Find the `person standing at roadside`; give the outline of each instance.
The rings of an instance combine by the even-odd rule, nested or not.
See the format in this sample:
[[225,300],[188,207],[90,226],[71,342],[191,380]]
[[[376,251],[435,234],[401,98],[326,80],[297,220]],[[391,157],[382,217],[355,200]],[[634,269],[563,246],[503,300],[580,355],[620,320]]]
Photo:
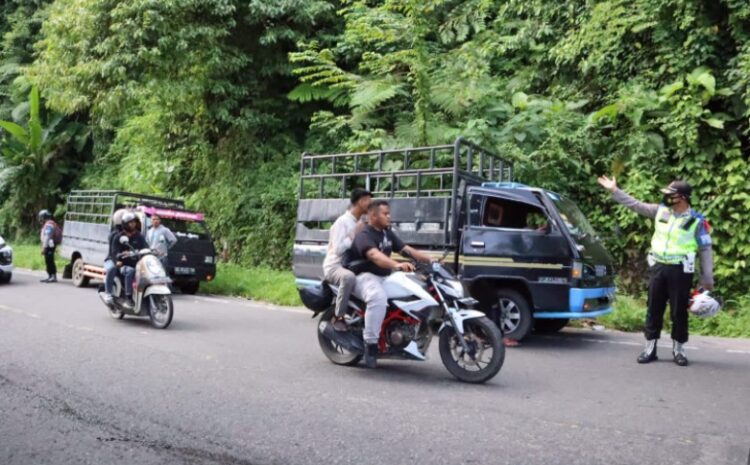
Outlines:
[[688,361],[684,351],[684,345],[688,339],[688,309],[693,282],[696,256],[701,260],[700,284],[704,288],[711,291],[714,287],[712,244],[709,224],[703,216],[691,208],[690,201],[693,188],[686,182],[677,179],[661,190],[663,196],[661,204],[642,203],[618,188],[615,179],[601,176],[597,182],[612,194],[612,199],[639,214],[654,219],[654,231],[648,256],[649,274],[648,305],[644,331],[646,346],[637,359],[638,363],[648,363],[657,359],[657,344],[663,325],[663,314],[669,301],[672,325],[673,359],[678,366],[688,366]]
[[166,272],[168,263],[168,251],[176,244],[177,239],[170,229],[161,224],[161,220],[159,216],[155,214],[151,216],[151,223],[152,225],[147,232],[147,236],[146,237],[149,247],[155,251],[163,266]]
[[364,229],[365,224],[361,217],[367,212],[373,196],[369,191],[359,188],[355,188],[350,195],[350,205],[346,212],[339,217],[330,228],[327,252],[323,263],[324,279],[329,283],[338,287],[338,293],[336,299],[334,316],[332,322],[335,331],[346,331],[347,327],[343,320],[347,308],[350,295],[356,283],[356,277],[353,272],[345,268],[342,263],[343,256],[351,247],[355,236]]
[[41,253],[45,259],[46,269],[48,277],[39,281],[45,283],[52,283],[57,282],[56,274],[55,253],[57,245],[61,242],[61,231],[59,227],[48,210],[44,209],[38,213],[38,219],[42,226],[40,234],[41,248]]

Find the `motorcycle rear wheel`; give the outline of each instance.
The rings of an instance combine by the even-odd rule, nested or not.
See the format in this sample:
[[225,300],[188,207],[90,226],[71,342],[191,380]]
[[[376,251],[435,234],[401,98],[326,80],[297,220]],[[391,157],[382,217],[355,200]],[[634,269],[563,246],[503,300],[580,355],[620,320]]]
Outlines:
[[[464,320],[464,337],[474,353],[474,357],[465,352],[453,328],[449,326],[443,330],[439,337],[439,350],[443,364],[452,375],[461,381],[469,383],[484,383],[496,375],[500,370],[504,362],[505,351],[500,330],[488,317]],[[488,358],[484,355],[487,351],[492,351]]]
[[334,311],[333,306],[323,313],[316,328],[319,344],[325,356],[332,362],[337,365],[352,366],[357,364],[361,360],[362,355],[348,351],[324,335],[321,329],[321,324],[329,323],[333,317]]
[[149,312],[149,316],[151,324],[154,328],[161,329],[166,329],[171,323],[173,316],[173,303],[170,295],[157,294],[148,295]]

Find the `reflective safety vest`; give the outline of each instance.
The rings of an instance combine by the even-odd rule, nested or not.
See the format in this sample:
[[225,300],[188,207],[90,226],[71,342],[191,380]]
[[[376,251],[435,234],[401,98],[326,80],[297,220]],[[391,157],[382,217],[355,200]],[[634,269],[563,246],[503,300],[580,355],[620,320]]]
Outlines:
[[697,252],[698,246],[695,235],[701,219],[693,215],[676,216],[669,207],[660,205],[657,211],[655,221],[655,230],[651,242],[651,253],[658,263],[675,264],[680,263],[687,254]]

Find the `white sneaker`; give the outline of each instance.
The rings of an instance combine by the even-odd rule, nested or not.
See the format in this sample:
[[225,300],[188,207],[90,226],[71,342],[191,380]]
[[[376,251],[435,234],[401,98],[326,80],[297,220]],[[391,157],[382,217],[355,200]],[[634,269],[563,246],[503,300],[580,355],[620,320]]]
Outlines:
[[103,297],[105,304],[109,305],[113,303],[113,296],[109,293],[105,293]]

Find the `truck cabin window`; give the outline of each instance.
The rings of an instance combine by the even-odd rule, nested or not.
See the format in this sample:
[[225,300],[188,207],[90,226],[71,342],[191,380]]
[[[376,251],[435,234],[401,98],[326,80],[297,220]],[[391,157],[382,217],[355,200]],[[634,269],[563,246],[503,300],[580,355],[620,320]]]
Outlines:
[[509,201],[504,199],[488,197],[485,204],[481,221],[481,226],[498,228],[523,230],[543,232],[550,232],[550,223],[544,211],[534,206],[522,203]]
[[[161,224],[170,229],[178,238],[183,237],[194,239],[208,239],[208,232],[204,222],[181,220],[161,217]],[[151,221],[150,217],[147,217],[146,222],[146,229],[151,228]]]

